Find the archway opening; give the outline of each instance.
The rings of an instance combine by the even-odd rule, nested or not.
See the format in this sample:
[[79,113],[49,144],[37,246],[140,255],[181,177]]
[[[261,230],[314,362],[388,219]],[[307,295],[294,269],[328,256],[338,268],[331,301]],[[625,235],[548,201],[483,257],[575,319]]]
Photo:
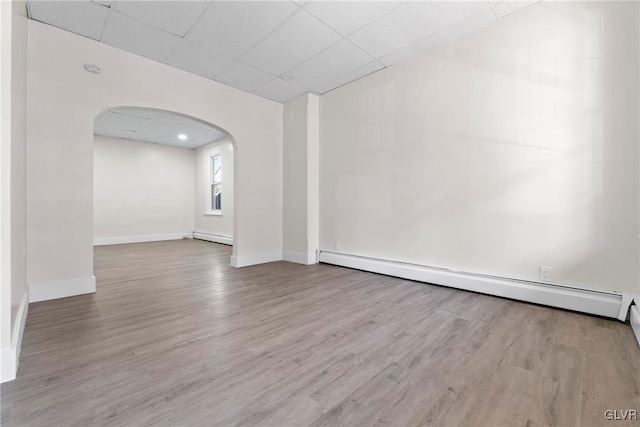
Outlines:
[[235,141],[227,131],[213,124],[197,118],[171,111],[136,106],[121,106],[104,109],[94,120],[93,227],[94,245],[108,245],[194,238],[232,246],[235,256],[237,240],[235,182],[237,163]]

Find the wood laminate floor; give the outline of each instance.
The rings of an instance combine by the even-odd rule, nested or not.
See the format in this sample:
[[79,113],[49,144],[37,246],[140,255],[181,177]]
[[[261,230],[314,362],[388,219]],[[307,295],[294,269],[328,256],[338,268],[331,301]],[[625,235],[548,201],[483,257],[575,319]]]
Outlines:
[[629,326],[620,322],[326,265],[305,266],[281,262],[237,269],[229,267],[230,247],[199,241],[180,241],[95,247],[96,294],[30,304],[17,380],[2,385],[2,422],[3,426],[174,425],[381,426],[430,425],[501,426],[584,425],[605,426],[639,425],[640,421],[606,421],[604,410],[640,409],[640,351]]

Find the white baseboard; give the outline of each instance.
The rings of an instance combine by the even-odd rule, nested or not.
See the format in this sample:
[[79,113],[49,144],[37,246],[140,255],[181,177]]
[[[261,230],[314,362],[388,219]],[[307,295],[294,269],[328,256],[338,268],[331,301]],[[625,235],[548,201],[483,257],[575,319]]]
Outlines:
[[111,245],[121,244],[138,243],[159,241],[176,240],[187,238],[192,238],[192,232],[185,232],[183,233],[159,234],[126,236],[106,237],[98,237],[94,238],[94,246]]
[[227,245],[233,246],[233,237],[212,234],[200,232],[195,231],[193,234],[193,238]]
[[93,275],[88,277],[78,278],[38,284],[29,285],[29,302],[36,302],[49,300],[68,297],[96,292],[96,279]]
[[273,252],[264,252],[255,254],[243,255],[238,256],[234,255],[231,256],[231,267],[242,267],[266,263],[278,261],[282,261],[282,252],[278,251]]
[[635,337],[640,345],[640,310],[637,305],[632,305],[630,308],[630,321]]
[[288,251],[283,251],[283,260],[285,261],[302,264],[307,265],[316,264],[316,254],[314,253],[309,254],[300,252]]
[[397,277],[481,293],[592,314],[613,318],[618,318],[623,295],[618,294],[518,280],[450,271],[445,269],[358,256],[326,251],[319,251],[319,262],[342,266]]
[[4,348],[0,350],[0,383],[4,383],[6,382],[15,380],[17,372],[16,348],[11,347],[9,348]]
[[21,349],[22,340],[28,312],[29,300],[29,288],[26,286],[18,311],[15,323],[12,332],[11,347],[0,350],[0,383],[14,380],[16,377]]

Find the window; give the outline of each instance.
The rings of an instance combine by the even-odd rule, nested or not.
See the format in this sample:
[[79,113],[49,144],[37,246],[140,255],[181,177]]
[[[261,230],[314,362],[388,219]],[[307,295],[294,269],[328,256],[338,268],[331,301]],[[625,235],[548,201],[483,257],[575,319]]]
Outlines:
[[213,212],[220,213],[221,211],[221,192],[222,184],[221,161],[221,157],[219,154],[211,156],[211,171],[210,194],[210,207]]

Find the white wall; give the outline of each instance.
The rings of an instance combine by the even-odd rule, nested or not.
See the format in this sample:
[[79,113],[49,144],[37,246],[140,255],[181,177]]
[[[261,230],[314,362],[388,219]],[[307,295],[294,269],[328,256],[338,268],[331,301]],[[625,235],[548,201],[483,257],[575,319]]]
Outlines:
[[638,2],[546,2],[504,19],[488,28],[434,50],[414,60],[377,73],[321,96],[321,249],[333,250],[336,241],[346,253],[486,274],[537,281],[539,265],[553,266],[553,282],[596,289],[639,292],[638,197],[639,84]]
[[0,139],[0,281],[1,285],[0,300],[0,360],[2,381],[14,378],[17,365],[17,347],[21,328],[17,323],[21,320],[18,316],[22,302],[26,295],[26,163],[25,147],[26,143],[26,79],[27,23],[25,2],[1,2],[0,7]]
[[183,148],[96,135],[94,141],[94,165],[93,169],[94,183],[94,241],[97,244],[141,239],[146,240],[173,236],[190,235],[194,228],[194,150]]
[[303,95],[284,104],[283,175],[283,251],[288,252],[301,253],[306,254],[307,248],[307,236],[306,223],[307,215],[306,194],[307,178],[306,167],[307,149],[306,145],[307,95]]
[[3,1],[0,5],[0,150],[0,282],[0,318],[0,349],[8,348],[11,340],[11,224],[11,156],[11,39],[11,13],[12,3]]
[[[244,92],[35,21],[29,21],[28,82],[27,201],[28,284],[37,284],[90,278],[93,272],[93,123],[96,115],[106,108],[118,106],[138,106],[178,112],[219,126],[233,136],[236,152],[235,206],[236,226],[233,262],[237,265],[280,258],[282,243],[282,105]],[[88,74],[83,68],[84,63],[94,63],[102,67],[102,75]]]
[[288,261],[308,264],[315,263],[315,253],[318,247],[319,233],[319,99],[316,95],[305,94],[284,104],[284,121],[283,185],[283,258]]
[[24,1],[18,1],[13,4],[12,23],[13,45],[11,53],[12,57],[11,92],[12,111],[11,116],[11,231],[12,250],[11,257],[12,311],[12,328],[16,321],[16,317],[26,289],[26,137],[26,108],[27,88],[26,84],[27,64],[27,28],[26,5]]
[[[233,238],[234,199],[234,160],[233,145],[226,137],[211,144],[201,147],[195,151],[195,232]],[[221,215],[211,213],[210,204],[210,180],[211,156],[219,154],[221,156],[222,166],[222,203]]]

